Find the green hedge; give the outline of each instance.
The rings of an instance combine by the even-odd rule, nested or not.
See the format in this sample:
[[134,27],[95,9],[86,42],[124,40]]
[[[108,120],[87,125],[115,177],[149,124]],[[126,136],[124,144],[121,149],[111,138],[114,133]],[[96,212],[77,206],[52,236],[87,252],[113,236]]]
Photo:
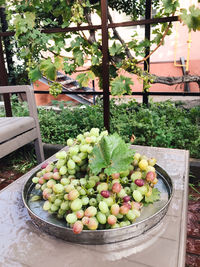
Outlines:
[[[131,137],[133,134],[136,138],[134,144],[149,146],[163,147],[185,149],[190,150],[191,157],[200,158],[200,106],[195,107],[188,110],[183,108],[181,105],[168,101],[157,103],[150,103],[149,108],[134,101],[125,104],[123,103],[115,104],[113,99],[110,104],[110,111],[111,115],[110,120],[110,127],[111,133],[116,132],[123,137],[126,142],[130,142]],[[62,108],[60,113],[52,110],[39,109],[39,117],[41,133],[43,142],[55,144],[66,144],[66,140],[70,137],[74,137],[81,133],[91,129],[93,127],[104,128],[103,123],[103,109],[102,102],[100,100],[95,106],[77,107],[72,109],[68,108]],[[25,112],[20,103],[15,102],[14,103],[15,115],[19,116]]]

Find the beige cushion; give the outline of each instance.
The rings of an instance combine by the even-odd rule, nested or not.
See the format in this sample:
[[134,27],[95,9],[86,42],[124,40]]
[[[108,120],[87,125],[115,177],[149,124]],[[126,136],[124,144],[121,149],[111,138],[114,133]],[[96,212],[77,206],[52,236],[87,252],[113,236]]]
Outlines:
[[4,118],[0,118],[0,143],[2,143],[14,137],[31,129],[35,127],[36,127],[34,119],[31,117],[2,117]]

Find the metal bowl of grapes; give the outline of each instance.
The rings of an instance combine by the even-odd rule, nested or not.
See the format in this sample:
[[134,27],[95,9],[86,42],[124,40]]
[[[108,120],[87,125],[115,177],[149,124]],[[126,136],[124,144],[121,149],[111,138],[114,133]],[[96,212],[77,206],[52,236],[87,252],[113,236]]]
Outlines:
[[118,134],[109,135],[107,131],[100,132],[98,128],[93,128],[89,131],[79,135],[75,138],[67,139],[68,151],[59,151],[56,155],[57,160],[52,162],[44,162],[39,170],[29,178],[26,182],[23,189],[22,195],[25,206],[28,210],[30,216],[39,229],[49,234],[67,241],[83,244],[104,244],[118,242],[130,239],[136,237],[149,231],[161,221],[167,212],[173,193],[173,186],[172,181],[168,174],[160,167],[156,163],[156,159],[147,157],[138,153],[131,148],[130,144],[126,144]]

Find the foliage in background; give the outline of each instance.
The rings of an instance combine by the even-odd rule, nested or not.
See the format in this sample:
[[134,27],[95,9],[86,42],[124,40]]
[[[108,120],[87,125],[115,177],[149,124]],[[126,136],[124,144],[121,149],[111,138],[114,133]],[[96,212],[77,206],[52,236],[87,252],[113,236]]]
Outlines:
[[[95,76],[99,78],[99,86],[101,89],[102,83],[102,50],[101,37],[94,31],[83,32],[79,31],[71,33],[55,33],[48,34],[40,30],[52,27],[57,27],[64,28],[70,26],[80,26],[84,23],[93,26],[92,17],[94,13],[100,18],[100,1],[94,0],[49,0],[45,1],[33,0],[21,0],[19,6],[19,1],[15,0],[6,1],[2,0],[1,4],[5,3],[7,11],[10,30],[14,30],[18,49],[17,53],[20,60],[24,60],[25,66],[29,74],[29,78],[32,82],[38,80],[42,75],[46,76],[49,80],[55,81],[57,71],[62,69],[66,74],[70,74],[75,71],[86,62],[90,61],[91,64],[86,73],[82,74],[77,77],[81,85],[86,86]],[[151,83],[155,82],[150,75],[149,79],[142,69],[137,64],[145,60],[145,50],[153,45],[159,46],[164,43],[164,36],[171,34],[172,23],[164,23],[157,25],[152,25],[153,28],[151,41],[146,40],[138,41],[138,34],[133,32],[132,40],[128,42],[122,39],[116,29],[109,31],[110,43],[109,51],[110,55],[110,82],[112,82],[112,91],[116,95],[120,95],[131,92],[131,82],[124,81],[123,76],[118,76],[118,72],[121,68],[126,70],[131,73],[136,74],[144,83],[144,90],[148,91]],[[174,15],[176,11],[180,11],[182,22],[189,27],[189,30],[199,30],[200,20],[200,9],[194,6],[188,11],[184,9],[180,9],[178,0],[153,0],[153,7],[156,11],[156,17],[164,17]],[[132,21],[144,16],[146,0],[108,0],[109,7],[120,12],[124,12],[131,17]],[[58,95],[62,89],[51,84],[50,91],[53,95]],[[109,13],[109,22],[112,23],[112,17]]]
[[[136,137],[134,144],[150,146],[174,148],[190,150],[191,157],[200,158],[200,106],[194,107],[190,109],[185,109],[180,105],[173,103],[169,101],[157,103],[150,103],[149,108],[136,102],[132,101],[128,103],[122,103],[116,104],[113,99],[110,106],[111,118],[111,133],[117,132],[126,142],[130,142],[133,135]],[[65,108],[62,106],[61,112],[56,112],[53,110],[46,110],[39,107],[39,117],[41,133],[43,142],[55,144],[66,144],[66,140],[70,137],[75,137],[79,134],[89,130],[93,127],[97,127],[103,130],[103,108],[102,101],[98,100],[96,105],[92,106],[86,106],[71,108]],[[20,106],[22,105],[17,102],[13,103],[14,109],[14,115],[20,116],[24,116],[25,112],[25,108]]]

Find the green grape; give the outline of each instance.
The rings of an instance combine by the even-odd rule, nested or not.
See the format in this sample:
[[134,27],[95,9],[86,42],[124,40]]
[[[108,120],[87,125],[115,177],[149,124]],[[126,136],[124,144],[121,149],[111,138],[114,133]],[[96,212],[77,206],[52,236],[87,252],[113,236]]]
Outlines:
[[86,187],[87,189],[92,188],[96,185],[96,182],[93,180],[89,180],[86,185]]
[[69,208],[69,201],[63,201],[60,206],[60,208],[64,211],[68,210]]
[[84,198],[83,196],[81,200],[83,205],[87,205],[89,202],[89,198],[86,196],[84,196]]
[[57,97],[62,91],[62,85],[61,84],[57,82],[53,82],[50,86],[49,89],[49,93],[55,97]]
[[131,195],[131,188],[127,186],[127,187],[124,188],[125,191],[127,195]]
[[33,177],[32,180],[32,182],[37,184],[39,180],[39,178],[37,177]]
[[61,151],[56,153],[56,158],[59,159],[66,159],[67,155],[67,152],[65,151]]
[[94,193],[95,192],[93,188],[89,188],[87,191],[89,196],[92,196]]
[[41,189],[43,192],[46,187],[47,189],[47,183],[44,183],[41,187]]
[[120,177],[127,177],[128,176],[130,171],[129,170],[125,170],[127,171],[120,172]]
[[97,206],[97,200],[95,198],[91,198],[89,201],[89,205],[92,206]]
[[121,198],[125,197],[127,195],[124,189],[122,188],[120,192],[118,193],[117,194],[118,197]]
[[85,178],[81,178],[80,180],[80,184],[83,186],[86,185],[87,181]]
[[108,190],[108,184],[106,183],[102,183],[97,186],[97,190],[100,194],[101,191],[105,191]]
[[[70,184],[70,179],[66,178],[62,178],[60,181],[62,185],[65,185],[63,186]],[[47,181],[47,183],[48,183],[48,182]],[[48,185],[47,184],[47,186],[48,186]]]
[[64,189],[64,186],[61,184],[56,184],[54,185],[53,186],[53,191],[58,194],[61,193],[63,193]]
[[56,212],[59,208],[60,207],[54,204],[52,204],[50,208],[50,209],[52,212]]
[[70,146],[70,148],[73,144],[74,143],[73,139],[69,138],[67,141],[67,146]]
[[79,156],[75,155],[74,156],[73,154],[72,159],[75,163],[80,163],[82,160]]
[[63,166],[65,165],[66,161],[67,160],[59,159],[56,164],[56,167],[59,169]]
[[145,195],[148,191],[148,190],[147,186],[143,185],[145,186],[138,187],[137,190],[143,195]]
[[43,210],[48,211],[51,207],[52,203],[47,200],[48,201],[45,201],[43,206]]
[[100,212],[98,212],[96,216],[97,219],[99,223],[104,224],[106,224],[107,220],[106,215],[104,213]]
[[73,213],[68,214],[66,217],[66,221],[70,224],[74,224],[77,220],[77,216]]
[[110,227],[113,229],[120,228],[120,224],[117,223],[113,225]]
[[71,170],[73,170],[75,167],[75,162],[71,159],[69,159],[67,163],[68,168]]
[[66,166],[62,166],[59,170],[59,172],[61,175],[65,175],[67,172],[67,167]]
[[105,214],[106,213],[109,211],[107,203],[103,201],[102,201],[100,202],[99,203],[99,208],[101,212]]
[[70,147],[68,151],[69,151],[69,153],[71,156],[76,155],[79,153],[79,147],[77,146],[74,146]]
[[107,197],[109,198],[104,198],[103,201],[109,206],[107,207],[111,207],[114,203],[113,198],[111,197]]
[[132,195],[136,202],[140,202],[143,198],[143,196],[140,191],[136,190],[134,190]]
[[77,211],[81,209],[82,207],[82,203],[81,199],[77,198],[78,199],[73,200],[71,204],[71,210],[73,211]]
[[99,135],[99,128],[92,128],[90,131],[90,136],[93,136],[98,137]]
[[54,203],[56,206],[60,206],[62,202],[62,200],[60,199],[56,199],[54,202]]
[[70,170],[69,168],[68,173],[72,175],[76,173],[76,170],[74,169]]
[[86,195],[86,190],[82,188],[81,190],[80,188],[80,192],[79,190],[80,195]]
[[133,210],[129,210],[127,214],[126,213],[126,218],[127,216],[128,220],[133,221],[136,217],[136,216]]

